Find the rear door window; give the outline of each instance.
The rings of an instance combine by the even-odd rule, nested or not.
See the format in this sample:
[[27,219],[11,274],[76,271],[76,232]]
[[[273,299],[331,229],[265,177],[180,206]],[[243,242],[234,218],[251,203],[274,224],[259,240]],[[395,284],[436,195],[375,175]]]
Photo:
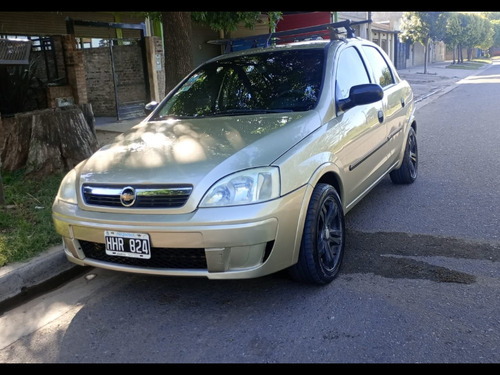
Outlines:
[[389,86],[394,83],[394,78],[391,70],[388,64],[385,59],[379,51],[375,48],[371,46],[363,46],[363,50],[366,55],[370,65],[373,71],[376,83],[383,87]]

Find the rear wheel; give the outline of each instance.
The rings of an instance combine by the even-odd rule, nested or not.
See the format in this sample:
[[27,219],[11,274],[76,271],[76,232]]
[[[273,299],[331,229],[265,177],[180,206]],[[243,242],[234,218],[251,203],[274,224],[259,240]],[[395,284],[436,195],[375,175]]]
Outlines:
[[413,183],[416,179],[418,174],[418,151],[416,134],[414,129],[410,128],[405,149],[404,157],[402,164],[399,169],[391,171],[390,176],[393,183],[398,184],[409,184]]
[[298,281],[319,284],[321,285],[329,283],[336,277],[340,269],[344,253],[345,233],[345,227],[344,216],[341,201],[335,189],[330,185],[321,183],[316,186],[314,190],[308,207],[298,262],[289,269],[291,277]]

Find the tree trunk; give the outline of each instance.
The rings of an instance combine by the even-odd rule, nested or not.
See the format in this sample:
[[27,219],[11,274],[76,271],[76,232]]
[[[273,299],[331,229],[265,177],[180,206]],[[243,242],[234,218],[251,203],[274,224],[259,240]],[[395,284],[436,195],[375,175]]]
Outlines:
[[4,191],[3,182],[1,172],[1,168],[2,164],[0,159],[0,206],[4,206],[6,203]]
[[98,149],[98,143],[93,126],[89,125],[81,109],[77,106],[72,106],[17,114],[14,118],[3,119],[0,140],[0,158],[3,164],[3,170],[10,171],[25,169],[25,174],[35,176],[66,172],[75,166],[81,161],[92,155]]
[[190,12],[162,12],[162,19],[164,34],[165,56],[166,91],[167,93],[183,78],[193,69],[193,62],[191,44],[191,36],[192,32],[191,23],[191,16]]
[[424,74],[427,74],[427,63],[428,55],[429,39],[426,39],[424,45]]
[[3,181],[1,173],[2,167],[2,156],[1,158],[2,142],[3,137],[2,134],[3,133],[2,126],[2,119],[0,115],[0,206],[4,206],[6,203],[4,191]]

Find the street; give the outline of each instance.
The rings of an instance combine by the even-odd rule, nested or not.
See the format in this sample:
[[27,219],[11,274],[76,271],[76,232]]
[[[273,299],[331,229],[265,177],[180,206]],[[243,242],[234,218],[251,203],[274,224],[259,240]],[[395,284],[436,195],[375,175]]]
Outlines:
[[458,87],[419,109],[417,113],[419,152],[419,177],[413,185],[395,186],[387,177],[346,216],[347,242],[343,268],[338,278],[324,288],[293,283],[284,273],[253,280],[211,281],[203,279],[167,278],[128,274],[94,269],[57,289],[0,316],[0,363],[435,363],[500,363],[500,270],[498,266],[500,250],[500,188],[498,184],[500,152],[500,132],[498,128],[500,89],[500,64],[493,64],[489,68],[460,82]]

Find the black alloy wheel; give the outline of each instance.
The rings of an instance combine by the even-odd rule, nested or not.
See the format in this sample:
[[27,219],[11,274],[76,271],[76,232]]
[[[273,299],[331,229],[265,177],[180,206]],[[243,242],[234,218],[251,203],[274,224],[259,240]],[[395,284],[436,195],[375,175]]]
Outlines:
[[345,224],[343,210],[340,198],[336,191],[331,185],[320,183],[314,189],[309,205],[304,228],[300,252],[298,262],[290,268],[290,273],[293,278],[298,281],[312,283],[322,285],[330,283],[338,274],[340,269],[344,253],[345,237]]
[[414,182],[417,178],[418,174],[418,150],[416,134],[415,130],[412,128],[410,128],[405,149],[404,157],[403,162],[399,169],[390,172],[390,177],[393,183],[398,184],[410,184]]

